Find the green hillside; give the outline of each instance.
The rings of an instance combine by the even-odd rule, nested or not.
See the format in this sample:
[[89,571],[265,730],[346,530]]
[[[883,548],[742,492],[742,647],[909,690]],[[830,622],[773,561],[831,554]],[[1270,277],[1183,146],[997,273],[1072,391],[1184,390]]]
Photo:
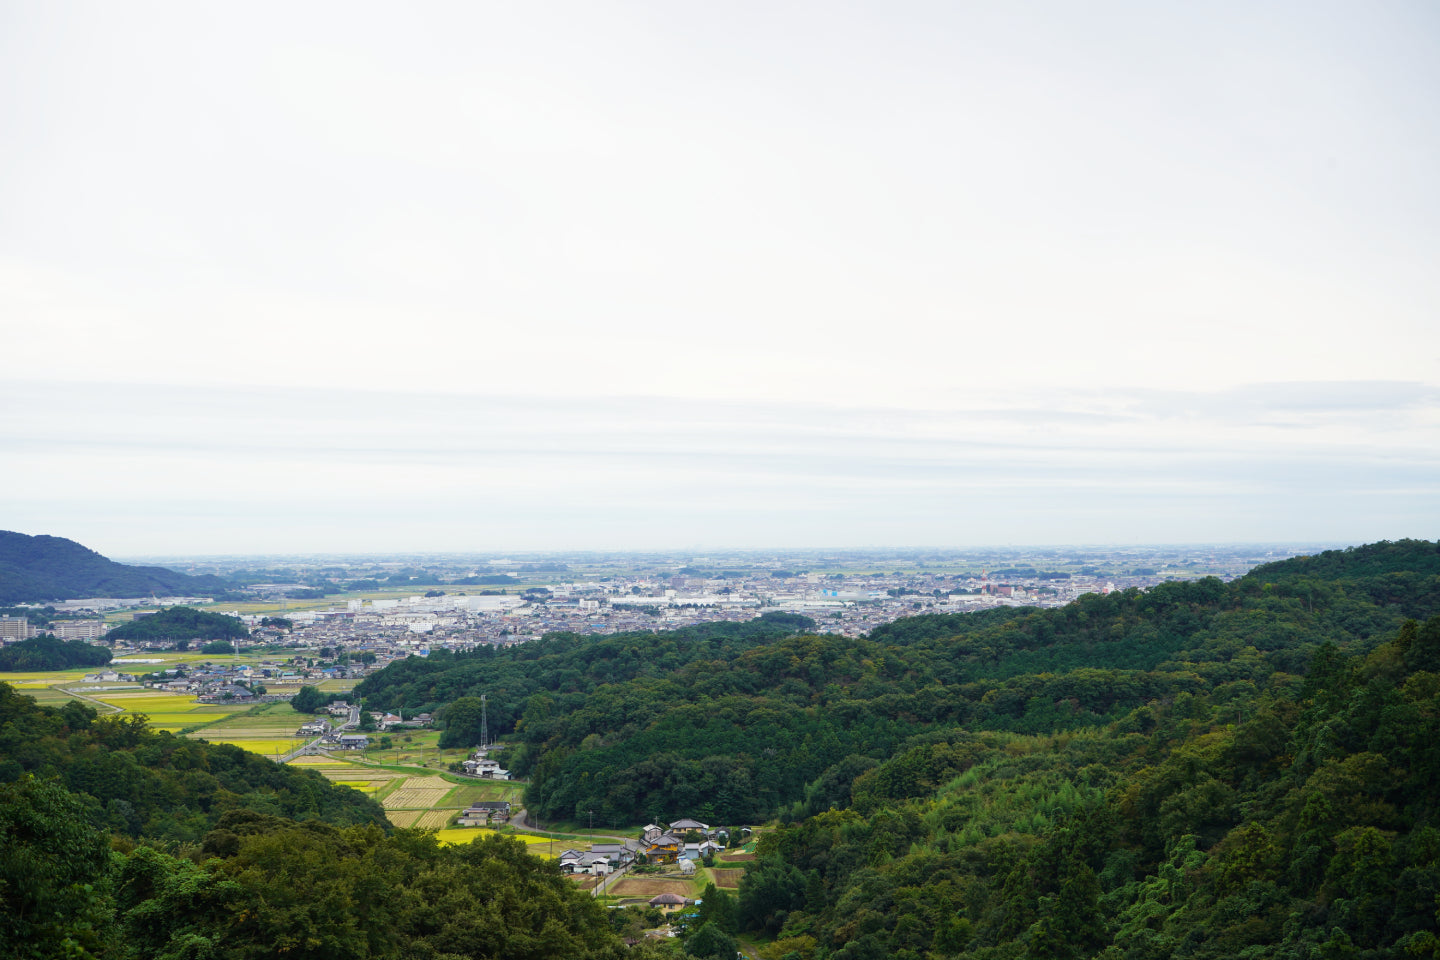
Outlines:
[[1436,957],[1440,857],[1440,555],[1434,542],[1402,540],[1268,565],[1232,583],[1208,580],[1084,598],[1061,609],[901,619],[863,639],[733,631],[589,638],[556,636],[510,651],[404,661],[367,680],[361,692],[372,705],[428,707],[469,724],[468,698],[484,692],[514,748],[506,763],[531,778],[526,804],[550,817],[630,823],[687,816],[725,825],[778,818],[740,884],[738,909],[715,922],[773,939],[764,957],[818,960],[965,958]]
[[211,596],[228,590],[226,582],[215,576],[191,576],[163,568],[119,564],[71,540],[52,536],[32,536],[10,531],[0,531],[0,604],[53,601],[92,597]]
[[223,640],[249,638],[249,630],[239,618],[185,607],[171,607],[118,625],[106,634],[106,640],[122,640],[137,644],[194,640]]

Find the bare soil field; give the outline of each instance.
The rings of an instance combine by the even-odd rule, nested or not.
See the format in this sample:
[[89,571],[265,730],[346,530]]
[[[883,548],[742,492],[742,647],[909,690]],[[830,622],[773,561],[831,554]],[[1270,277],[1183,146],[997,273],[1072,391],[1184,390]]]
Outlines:
[[572,882],[581,889],[587,891],[592,890],[603,878],[590,875],[577,874],[571,876]]
[[752,861],[756,859],[755,853],[736,852],[732,853],[727,852],[719,854],[718,859],[729,862],[737,862]]
[[713,868],[712,871],[718,888],[737,889],[741,878],[745,872],[743,868],[724,869],[726,868]]
[[693,896],[692,884],[687,881],[642,879],[627,877],[618,881],[610,891],[613,895],[624,897],[651,897],[664,893],[673,893],[686,898]]

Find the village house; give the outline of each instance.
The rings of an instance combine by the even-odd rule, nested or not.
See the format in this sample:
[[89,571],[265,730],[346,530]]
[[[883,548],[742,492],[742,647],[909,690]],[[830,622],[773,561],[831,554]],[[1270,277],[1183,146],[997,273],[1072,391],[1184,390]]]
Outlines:
[[462,812],[456,822],[460,826],[485,826],[491,822],[506,823],[510,819],[511,807],[509,801],[476,801],[471,804],[469,808]]

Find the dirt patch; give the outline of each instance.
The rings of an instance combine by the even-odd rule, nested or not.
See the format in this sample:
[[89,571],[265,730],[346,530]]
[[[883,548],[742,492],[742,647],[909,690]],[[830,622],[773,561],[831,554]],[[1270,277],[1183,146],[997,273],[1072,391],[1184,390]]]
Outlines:
[[720,860],[728,862],[737,862],[752,861],[756,859],[755,853],[736,852],[734,853],[723,853],[718,856]]
[[741,878],[745,875],[745,870],[741,868],[728,869],[720,868],[714,868],[711,872],[713,873],[717,887],[731,889],[737,889]]
[[603,878],[589,875],[572,875],[571,879],[574,884],[581,889],[588,891],[593,889]]
[[649,898],[664,893],[674,893],[687,898],[692,896],[691,884],[687,881],[648,879],[641,879],[626,877],[617,882],[609,891],[614,895],[622,897],[644,897]]

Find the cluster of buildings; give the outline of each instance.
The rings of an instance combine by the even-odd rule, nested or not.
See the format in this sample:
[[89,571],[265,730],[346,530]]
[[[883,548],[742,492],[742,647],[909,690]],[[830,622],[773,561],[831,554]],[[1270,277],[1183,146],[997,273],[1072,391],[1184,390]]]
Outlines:
[[590,635],[642,630],[663,630],[716,621],[746,621],[772,611],[806,615],[816,621],[816,631],[858,635],[898,618],[919,613],[964,612],[999,606],[1060,606],[1085,592],[1108,592],[1117,588],[1117,581],[1105,578],[992,577],[984,571],[978,577],[937,574],[830,576],[805,574],[782,577],[768,574],[746,578],[626,577],[553,582],[505,595],[470,595],[464,592],[353,601],[286,614],[295,624],[286,642],[315,646],[337,645],[371,651],[386,660],[441,648],[466,649],[483,644],[510,646],[559,631]]
[[718,854],[728,841],[728,832],[689,818],[683,818],[667,825],[648,824],[643,829],[640,839],[609,843],[594,843],[585,851],[574,849],[565,851],[558,859],[562,872],[605,875],[644,858],[647,863],[676,863],[682,873],[693,873],[698,862]]

